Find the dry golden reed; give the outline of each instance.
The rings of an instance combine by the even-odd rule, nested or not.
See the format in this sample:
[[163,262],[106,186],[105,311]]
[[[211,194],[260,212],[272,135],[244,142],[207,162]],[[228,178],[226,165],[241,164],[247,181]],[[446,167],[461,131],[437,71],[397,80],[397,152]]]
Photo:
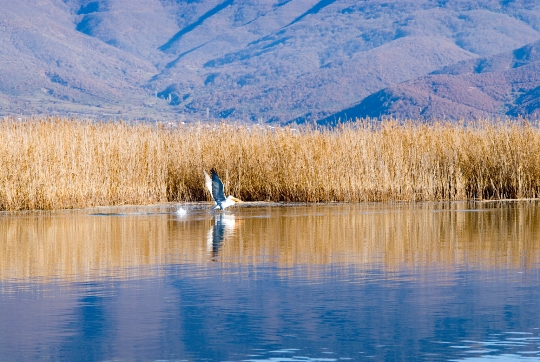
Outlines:
[[313,129],[270,128],[224,123],[220,124],[160,125],[144,123],[106,122],[61,118],[23,119],[4,118],[0,123],[0,210],[13,210],[79,208],[100,205],[145,204],[181,201],[199,201],[208,199],[202,171],[215,167],[221,176],[229,193],[245,200],[319,202],[399,201],[535,198],[540,194],[540,129],[524,121],[516,122],[483,120],[472,124],[441,122],[358,121],[329,130]]

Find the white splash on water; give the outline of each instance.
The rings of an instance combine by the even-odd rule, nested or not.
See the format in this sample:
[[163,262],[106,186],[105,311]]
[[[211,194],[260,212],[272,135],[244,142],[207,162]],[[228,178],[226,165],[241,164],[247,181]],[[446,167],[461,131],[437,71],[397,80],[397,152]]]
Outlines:
[[185,216],[187,214],[187,210],[185,208],[181,207],[180,207],[175,211],[176,215],[181,216]]

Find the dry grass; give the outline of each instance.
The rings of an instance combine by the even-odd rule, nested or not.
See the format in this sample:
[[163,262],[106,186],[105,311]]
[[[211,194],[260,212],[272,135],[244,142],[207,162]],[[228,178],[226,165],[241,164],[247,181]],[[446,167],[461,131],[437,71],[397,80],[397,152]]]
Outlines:
[[330,131],[310,129],[299,130],[241,126],[236,124],[163,126],[151,124],[105,123],[59,118],[17,120],[5,117],[0,123],[0,210],[81,208],[99,205],[146,204],[166,202],[207,200],[202,170],[215,167],[222,178],[229,193],[246,200],[299,201],[314,202],[333,201],[356,202],[361,201],[538,198],[540,191],[540,129],[523,121],[517,123],[481,121],[469,125],[434,122],[428,125],[417,122],[400,123],[390,120],[379,123],[364,121],[345,125]]

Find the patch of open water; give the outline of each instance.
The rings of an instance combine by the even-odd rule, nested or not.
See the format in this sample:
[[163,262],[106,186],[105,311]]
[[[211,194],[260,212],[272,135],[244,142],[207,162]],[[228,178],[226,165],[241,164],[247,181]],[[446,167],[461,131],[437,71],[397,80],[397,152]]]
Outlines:
[[252,203],[223,213],[209,213],[207,205],[183,204],[181,213],[176,206],[130,207],[0,216],[0,360],[185,361],[338,361],[342,360],[495,361],[540,361],[540,205],[537,201],[489,203],[347,204],[278,206]]

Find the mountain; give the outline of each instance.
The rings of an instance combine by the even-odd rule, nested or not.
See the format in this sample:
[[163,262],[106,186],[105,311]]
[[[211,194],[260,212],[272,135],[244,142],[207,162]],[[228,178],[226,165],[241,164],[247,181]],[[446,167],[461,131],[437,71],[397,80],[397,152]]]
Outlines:
[[517,116],[530,115],[537,117],[540,112],[540,87],[536,87],[520,96],[516,102],[517,106],[507,113],[509,115],[515,117]]
[[[429,74],[460,64],[515,50],[540,39],[540,4],[533,0],[451,0],[260,0],[24,0],[16,1],[0,0],[0,114],[78,114],[135,119],[193,119],[220,118],[281,123],[317,120],[355,106],[382,91],[390,96],[413,97],[411,92],[426,96],[433,90],[428,87],[406,90],[407,82],[434,76],[454,78],[454,74]],[[514,97],[522,108],[512,104],[506,112],[526,111],[534,107],[536,93],[514,92]],[[483,107],[482,112],[501,111],[497,103]],[[463,85],[455,81],[452,86],[459,88]]]
[[536,114],[540,109],[540,40],[534,43],[518,49],[493,56],[464,61],[445,67],[426,76],[388,87],[365,98],[356,105],[320,120],[322,124],[333,123],[337,120],[371,117],[391,116],[401,118],[430,118],[469,119],[497,115],[518,117]]

